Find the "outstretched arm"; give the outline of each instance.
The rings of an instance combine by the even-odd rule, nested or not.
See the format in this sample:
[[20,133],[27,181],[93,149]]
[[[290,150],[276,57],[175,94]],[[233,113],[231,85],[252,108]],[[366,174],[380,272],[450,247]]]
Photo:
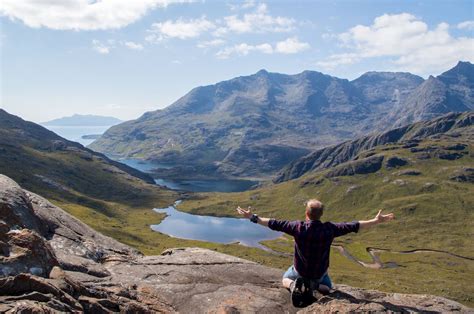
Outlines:
[[[248,209],[242,209],[239,205],[236,210],[237,210],[237,212],[245,217],[245,218],[250,219],[253,214],[251,211],[251,207],[249,205]],[[271,220],[268,218],[258,217],[257,223],[264,226],[268,227],[268,222]]]
[[395,217],[393,213],[391,213],[384,215],[381,214],[382,210],[379,210],[379,211],[376,216],[372,219],[363,221],[359,221],[359,229],[368,229],[368,228],[381,223],[390,221],[394,219]]

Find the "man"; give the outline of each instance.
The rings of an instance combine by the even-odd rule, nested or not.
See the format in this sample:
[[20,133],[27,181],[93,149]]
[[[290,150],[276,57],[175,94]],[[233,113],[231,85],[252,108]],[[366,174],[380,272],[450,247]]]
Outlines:
[[[394,219],[393,213],[382,215],[380,210],[376,216],[372,220],[356,221],[348,223],[336,223],[328,222],[322,223],[320,220],[324,211],[324,207],[323,203],[316,199],[312,199],[306,202],[305,221],[289,221],[272,219],[260,217],[252,213],[250,207],[246,210],[239,207],[237,209],[238,213],[249,219],[253,222],[266,226],[273,230],[284,232],[294,237],[295,245],[294,260],[294,264],[290,266],[283,276],[282,284],[286,288],[290,289],[293,303],[295,304],[300,303],[303,288],[310,291],[316,289],[325,294],[329,293],[332,287],[332,283],[328,273],[330,249],[333,239],[351,232],[356,232],[390,220]],[[311,287],[303,284],[309,280]]]

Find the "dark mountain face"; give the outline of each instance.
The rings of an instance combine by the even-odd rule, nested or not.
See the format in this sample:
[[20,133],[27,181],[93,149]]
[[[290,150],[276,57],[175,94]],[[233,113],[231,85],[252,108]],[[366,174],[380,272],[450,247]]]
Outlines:
[[360,91],[365,101],[370,107],[375,109],[381,107],[385,110],[390,110],[396,105],[404,101],[411,92],[424,81],[421,77],[408,73],[375,72],[368,72],[352,82],[356,89]]
[[450,112],[460,112],[474,110],[474,66],[468,62],[459,62],[454,68],[436,77],[431,76],[408,95],[407,99],[398,105],[394,110],[389,113],[388,118],[383,120],[383,124],[390,124],[398,126],[423,120],[431,119],[443,114]]
[[460,65],[436,78],[431,78],[425,81],[420,77],[407,73],[368,72],[352,82],[309,70],[295,75],[272,73],[262,70],[253,75],[236,78],[213,85],[196,88],[165,109],[147,113],[136,120],[123,123],[110,129],[90,146],[94,150],[114,155],[150,159],[162,162],[169,162],[193,168],[197,172],[210,172],[220,176],[255,177],[265,177],[273,175],[285,163],[302,156],[315,149],[353,138],[363,136],[372,131],[383,131],[395,126],[435,117],[451,111],[464,111],[472,109],[472,92],[472,63],[460,63]]
[[[110,191],[131,189],[133,185],[143,185],[147,183],[154,183],[153,179],[147,175],[135,169],[114,161],[101,154],[88,149],[77,143],[69,141],[61,137],[41,126],[24,120],[5,111],[0,108],[0,172],[15,178],[29,188],[36,191],[38,187],[52,186],[56,190],[64,194],[68,193],[68,189],[81,192],[90,195],[102,196],[101,191],[105,190]],[[110,185],[109,182],[115,182],[115,185]]]
[[416,142],[422,139],[439,134],[458,131],[462,129],[470,128],[472,130],[474,127],[474,115],[471,111],[467,113],[451,113],[433,120],[420,122],[391,130],[364,137],[332,146],[320,149],[292,162],[280,172],[274,180],[275,183],[291,180],[300,177],[307,173],[327,169],[352,160],[363,151],[366,151],[378,146],[393,143],[403,143],[416,146]]

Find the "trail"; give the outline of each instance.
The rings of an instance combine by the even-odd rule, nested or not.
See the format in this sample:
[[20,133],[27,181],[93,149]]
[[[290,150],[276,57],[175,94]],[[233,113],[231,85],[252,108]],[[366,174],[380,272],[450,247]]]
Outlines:
[[[383,262],[377,254],[381,252],[388,252],[398,254],[405,254],[428,253],[445,254],[450,256],[467,260],[474,261],[474,257],[469,257],[460,255],[446,251],[433,249],[422,249],[424,248],[417,249],[397,251],[383,248],[369,247],[366,248],[367,253],[369,254],[372,260],[371,262],[365,262],[353,256],[343,245],[339,244],[333,244],[331,247],[335,248],[344,256],[350,260],[364,267],[373,269],[394,268],[402,266],[392,261],[387,262]],[[293,254],[276,251],[264,246],[264,250],[276,255],[283,256],[292,256]]]

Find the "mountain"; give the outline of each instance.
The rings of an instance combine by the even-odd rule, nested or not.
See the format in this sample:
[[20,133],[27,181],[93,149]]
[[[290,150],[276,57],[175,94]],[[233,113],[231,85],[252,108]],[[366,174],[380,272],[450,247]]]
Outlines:
[[[427,120],[449,112],[457,112],[470,111],[474,110],[474,66],[468,62],[459,62],[455,67],[443,73],[437,77],[431,76],[414,90],[402,104],[397,106],[388,116],[383,123],[391,123],[395,126],[399,126],[423,120]],[[395,123],[391,122],[395,119]]]
[[113,117],[92,115],[85,115],[73,114],[75,115],[60,118],[45,122],[41,123],[41,125],[48,126],[109,126],[118,124],[124,121]]
[[295,75],[272,73],[262,70],[253,75],[236,78],[215,84],[196,88],[165,109],[146,113],[138,119],[120,124],[111,128],[90,146],[91,149],[121,157],[132,157],[148,159],[175,164],[179,166],[175,172],[186,172],[190,177],[198,173],[209,175],[243,177],[268,177],[273,175],[286,164],[318,148],[363,136],[372,131],[388,130],[395,125],[418,121],[453,111],[472,110],[472,72],[474,67],[471,63],[463,62],[438,77],[426,80],[408,73],[368,72],[352,82],[309,70]]
[[332,146],[323,148],[294,161],[284,168],[275,178],[273,182],[278,183],[300,177],[306,173],[327,169],[352,160],[362,152],[367,151],[381,145],[399,143],[406,143],[407,146],[415,145],[421,140],[437,134],[449,133],[454,133],[463,128],[474,125],[474,113],[470,112],[466,113],[451,113],[432,120],[420,122],[373,135],[366,136],[361,138]]
[[[169,249],[156,256],[144,256],[136,250],[99,233],[40,196],[23,189],[8,177],[0,175],[0,246],[0,312],[5,313],[81,312],[86,313],[168,313],[172,312],[185,313],[249,313],[265,311],[280,313],[296,313],[299,309],[292,307],[288,291],[280,286],[281,271],[243,259],[200,248],[181,248]],[[470,311],[468,307],[445,298],[429,295],[416,295],[383,292],[337,285],[338,290],[302,311],[307,312],[343,312],[356,311],[385,312],[427,312]]]
[[[296,178],[276,184],[268,183],[259,188],[237,193],[201,193],[192,195],[178,206],[178,210],[200,215],[223,216],[236,216],[235,210],[237,206],[251,206],[256,214],[262,217],[295,220],[304,220],[304,206],[306,199],[317,198],[326,205],[322,221],[347,221],[372,219],[380,208],[386,213],[393,212],[396,217],[394,221],[336,240],[331,253],[331,266],[329,272],[334,281],[366,288],[404,293],[435,294],[450,298],[474,307],[474,288],[471,275],[474,270],[474,244],[472,240],[474,228],[474,113],[450,114],[443,117],[348,142],[320,150],[290,167],[285,179]],[[291,254],[294,249],[292,238],[282,238],[261,243],[281,254]]]
[[111,216],[118,215],[120,211],[109,202],[116,202],[123,205],[139,204],[143,205],[153,201],[160,203],[160,197],[169,202],[174,194],[156,186],[153,179],[147,175],[135,169],[112,160],[101,154],[88,149],[77,143],[69,141],[39,125],[29,122],[0,109],[0,172],[14,179],[28,189],[61,203],[74,204]]

